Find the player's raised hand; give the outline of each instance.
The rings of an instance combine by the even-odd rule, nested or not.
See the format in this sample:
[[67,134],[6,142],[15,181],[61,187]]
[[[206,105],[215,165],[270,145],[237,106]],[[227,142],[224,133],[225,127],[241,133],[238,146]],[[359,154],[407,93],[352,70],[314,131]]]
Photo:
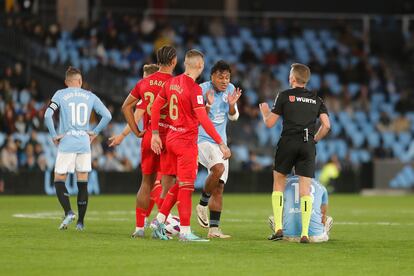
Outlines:
[[122,134],[115,135],[111,137],[108,139],[110,143],[109,146],[110,147],[114,147],[122,143],[123,139],[125,138],[124,134],[120,133]]
[[262,114],[266,114],[270,112],[270,109],[268,104],[266,103],[261,103],[260,105],[259,103],[259,108]]
[[236,88],[233,92],[234,93],[229,94],[228,97],[228,101],[229,105],[233,105],[236,104],[236,103],[241,96],[242,94],[242,90],[240,88]]
[[212,105],[214,102],[214,90],[209,90],[206,92],[207,100],[207,104]]
[[162,142],[160,138],[159,134],[155,133],[152,134],[151,143],[151,148],[157,155],[161,154],[162,148],[163,147]]
[[60,135],[56,136],[53,140],[53,141],[55,145],[59,145],[60,141],[64,136],[65,135]]
[[220,150],[223,154],[223,159],[226,160],[230,158],[231,156],[231,151],[227,145],[223,143],[219,145]]

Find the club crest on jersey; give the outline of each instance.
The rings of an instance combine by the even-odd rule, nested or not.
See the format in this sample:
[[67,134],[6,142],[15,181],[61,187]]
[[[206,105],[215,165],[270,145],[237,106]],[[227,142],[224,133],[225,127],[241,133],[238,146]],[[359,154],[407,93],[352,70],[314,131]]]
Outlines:
[[228,95],[227,94],[223,94],[222,99],[226,104],[228,101]]
[[296,97],[294,96],[289,96],[289,101],[291,102],[295,102]]

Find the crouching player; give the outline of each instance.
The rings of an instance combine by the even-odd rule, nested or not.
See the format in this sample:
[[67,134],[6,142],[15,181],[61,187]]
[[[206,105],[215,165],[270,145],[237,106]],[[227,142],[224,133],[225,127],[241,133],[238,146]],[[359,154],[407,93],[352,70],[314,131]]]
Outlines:
[[[329,240],[329,233],[333,225],[333,221],[332,217],[327,216],[328,202],[328,194],[326,188],[320,184],[314,179],[312,179],[311,186],[311,196],[313,199],[313,203],[309,231],[309,238],[310,242],[318,243],[319,242],[325,242]],[[299,191],[299,180],[298,176],[293,176],[288,178],[286,188],[284,192],[283,226],[284,240],[298,242],[300,241],[302,228]],[[274,220],[272,215],[269,219],[269,225],[274,232]],[[273,235],[271,235],[268,240],[272,240]]]

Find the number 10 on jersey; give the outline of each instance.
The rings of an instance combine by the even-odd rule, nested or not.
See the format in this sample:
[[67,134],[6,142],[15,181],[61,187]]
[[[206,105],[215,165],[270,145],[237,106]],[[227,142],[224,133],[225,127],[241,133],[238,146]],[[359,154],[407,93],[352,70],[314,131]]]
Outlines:
[[71,102],[68,104],[71,110],[71,125],[74,126],[83,126],[87,124],[88,107],[86,103],[79,103],[77,104],[73,102]]

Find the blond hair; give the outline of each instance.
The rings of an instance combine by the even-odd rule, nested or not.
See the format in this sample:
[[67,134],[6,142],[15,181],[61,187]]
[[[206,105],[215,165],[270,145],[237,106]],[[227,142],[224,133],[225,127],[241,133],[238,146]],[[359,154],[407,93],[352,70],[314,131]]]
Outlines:
[[306,85],[310,78],[311,74],[309,67],[303,64],[297,63],[295,63],[291,65],[291,72],[295,79],[298,84],[302,85]]
[[158,71],[159,70],[159,66],[155,64],[146,64],[143,66],[143,70],[144,74],[149,75],[154,73]]
[[77,75],[82,76],[81,71],[78,69],[71,66],[70,65],[66,71],[65,76],[66,79],[69,79]]

